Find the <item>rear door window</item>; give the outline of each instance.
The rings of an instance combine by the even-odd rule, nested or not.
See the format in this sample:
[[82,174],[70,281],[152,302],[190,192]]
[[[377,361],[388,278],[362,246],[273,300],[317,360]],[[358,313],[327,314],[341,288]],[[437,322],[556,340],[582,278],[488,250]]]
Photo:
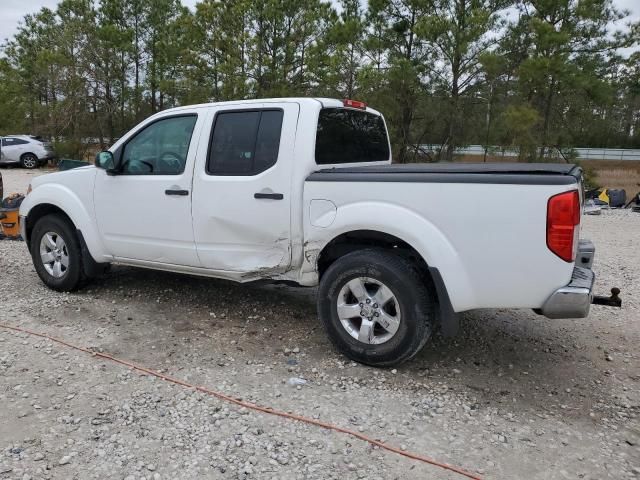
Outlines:
[[390,152],[385,125],[381,116],[363,111],[341,108],[325,108],[320,111],[317,130],[315,155],[316,163],[320,165],[383,161],[390,160]]
[[4,139],[3,140],[3,146],[12,146],[28,144],[29,142],[26,141],[21,139],[8,137]]
[[250,176],[258,174],[272,167],[277,161],[281,136],[283,110],[252,110],[250,111],[235,111],[218,113],[215,120],[207,164],[207,173],[211,175],[229,175]]

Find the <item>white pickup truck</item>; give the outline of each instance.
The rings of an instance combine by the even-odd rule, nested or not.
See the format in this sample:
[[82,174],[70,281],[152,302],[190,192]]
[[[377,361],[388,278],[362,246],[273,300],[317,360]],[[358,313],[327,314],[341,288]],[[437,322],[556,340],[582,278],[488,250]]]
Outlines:
[[383,115],[360,102],[317,98],[287,98],[228,102],[175,108],[153,115],[122,137],[110,150],[98,154],[95,165],[35,178],[21,207],[21,230],[41,280],[54,290],[74,290],[111,263],[247,282],[265,279],[318,287],[318,314],[336,348],[353,360],[386,367],[410,359],[422,348],[437,325],[447,334],[455,330],[458,312],[482,308],[530,308],[550,318],[585,318],[593,298],[593,244],[579,239],[582,199],[582,170],[574,165],[536,164],[432,164],[392,165],[390,146]]

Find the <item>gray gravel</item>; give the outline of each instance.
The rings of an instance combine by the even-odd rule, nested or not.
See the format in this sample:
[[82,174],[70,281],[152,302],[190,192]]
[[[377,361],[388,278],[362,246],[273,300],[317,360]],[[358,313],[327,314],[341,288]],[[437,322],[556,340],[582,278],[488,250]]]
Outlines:
[[[581,320],[548,320],[528,311],[481,311],[464,314],[462,335],[452,339],[435,338],[415,360],[394,370],[378,370],[349,362],[332,350],[316,318],[313,290],[268,286],[241,286],[226,282],[118,267],[79,293],[59,294],[49,290],[38,281],[23,242],[0,241],[0,322],[27,327],[127,359],[243,399],[343,425],[402,448],[456,464],[489,478],[566,479],[640,478],[640,363],[639,359],[640,215],[614,210],[585,219],[584,234],[595,241],[599,292],[619,285],[625,304],[621,311],[595,306],[589,318]],[[215,478],[318,479],[461,478],[453,474],[386,452],[344,435],[242,409],[218,400],[44,340],[0,329],[0,479],[73,478],[170,479]],[[289,386],[289,378],[305,379],[305,385]]]
[[47,168],[42,168],[31,170],[24,169],[17,167],[5,167],[0,169],[0,173],[3,177],[4,189],[4,196],[14,193],[25,193],[32,179],[35,177],[54,171]]

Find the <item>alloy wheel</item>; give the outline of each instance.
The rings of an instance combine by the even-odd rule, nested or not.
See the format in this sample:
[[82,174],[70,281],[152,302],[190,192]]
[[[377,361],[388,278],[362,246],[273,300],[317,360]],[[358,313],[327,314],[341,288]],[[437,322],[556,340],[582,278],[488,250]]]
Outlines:
[[401,322],[401,312],[399,302],[391,289],[378,280],[368,277],[356,277],[347,282],[342,288],[337,298],[337,311],[340,322],[349,335],[362,343],[371,344],[381,344],[387,342],[396,334]]
[[41,238],[40,245],[40,257],[43,265],[48,274],[56,278],[60,278],[64,276],[69,267],[69,256],[66,244],[62,236],[55,232],[48,232]]

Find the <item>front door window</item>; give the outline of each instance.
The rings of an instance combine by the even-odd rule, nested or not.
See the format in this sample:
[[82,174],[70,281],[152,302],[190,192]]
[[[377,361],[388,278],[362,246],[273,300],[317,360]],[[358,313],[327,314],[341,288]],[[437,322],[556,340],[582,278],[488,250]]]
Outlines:
[[129,175],[179,175],[184,172],[190,141],[197,118],[197,115],[184,115],[176,117],[165,118],[152,123],[134,136],[124,147],[122,157],[122,174]]

